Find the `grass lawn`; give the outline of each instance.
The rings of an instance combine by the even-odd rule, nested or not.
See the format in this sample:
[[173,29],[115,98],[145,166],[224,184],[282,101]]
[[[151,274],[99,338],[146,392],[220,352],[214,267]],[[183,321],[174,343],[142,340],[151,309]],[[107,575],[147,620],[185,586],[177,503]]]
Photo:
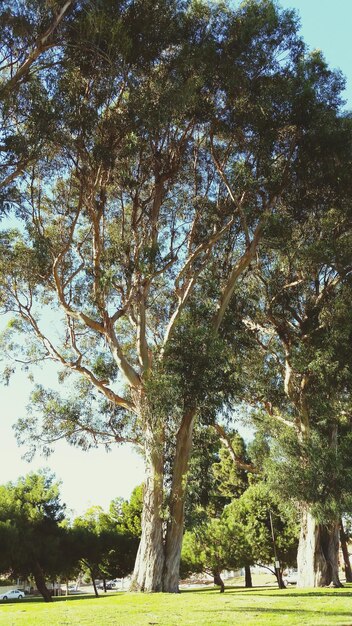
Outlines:
[[223,595],[212,589],[185,591],[178,595],[160,594],[134,594],[119,592],[96,598],[92,596],[78,596],[59,598],[49,605],[37,599],[27,599],[0,604],[0,623],[9,626],[48,626],[64,625],[129,626],[269,626],[328,626],[332,625],[352,626],[352,586],[341,589],[325,589],[313,590],[265,588],[259,587],[249,590],[237,587],[229,588]]

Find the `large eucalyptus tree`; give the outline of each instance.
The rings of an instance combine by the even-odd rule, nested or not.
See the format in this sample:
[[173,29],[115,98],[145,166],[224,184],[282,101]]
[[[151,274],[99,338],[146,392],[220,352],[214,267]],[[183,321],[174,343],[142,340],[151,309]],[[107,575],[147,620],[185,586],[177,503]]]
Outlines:
[[[298,554],[298,586],[340,585],[338,554],[341,516],[351,508],[350,492],[352,476],[350,467],[352,362],[350,348],[352,325],[351,309],[352,267],[351,260],[352,216],[349,203],[337,210],[334,198],[324,198],[322,193],[320,209],[294,226],[283,209],[280,228],[269,236],[262,250],[262,258],[257,270],[259,281],[254,282],[252,275],[242,318],[244,326],[253,339],[253,353],[249,349],[243,372],[250,371],[252,377],[247,386],[247,398],[256,409],[257,424],[264,420],[266,430],[273,440],[275,465],[269,468],[274,485],[284,497],[295,501],[299,507],[301,518],[301,530]],[[348,177],[349,161],[346,153],[346,183]]]
[[[327,194],[334,182],[326,174],[332,164],[338,172],[338,148],[333,138],[342,133],[338,119],[342,78],[329,70],[319,54],[307,55],[297,32],[297,19],[292,11],[280,11],[271,0],[251,0],[234,9],[225,5],[171,0],[151,1],[81,0],[67,26],[54,69],[38,76],[44,99],[34,110],[50,111],[51,131],[40,159],[26,168],[12,205],[21,223],[18,230],[6,231],[1,258],[1,305],[16,318],[3,340],[27,364],[50,358],[66,373],[78,376],[72,399],[41,387],[35,390],[30,415],[20,423],[22,437],[48,444],[60,436],[85,448],[93,443],[132,442],[143,449],[146,471],[141,540],[134,573],[134,588],[149,591],[177,591],[188,464],[191,452],[193,426],[199,411],[219,408],[236,383],[221,333],[222,324],[237,283],[256,260],[263,231],[279,220],[283,203],[294,221],[313,207],[309,201],[323,188]],[[331,133],[328,143],[325,128],[328,120]],[[22,330],[26,341],[14,342]]]

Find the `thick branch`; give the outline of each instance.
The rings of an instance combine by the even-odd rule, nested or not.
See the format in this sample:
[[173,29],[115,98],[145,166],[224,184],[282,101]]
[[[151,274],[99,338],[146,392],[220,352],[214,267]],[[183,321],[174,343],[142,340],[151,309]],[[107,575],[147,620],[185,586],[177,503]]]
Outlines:
[[25,168],[29,163],[30,162],[27,158],[27,160],[23,160],[18,163],[15,169],[2,180],[0,182],[0,188],[5,187],[16,179],[17,177],[21,175]]
[[137,346],[139,357],[140,364],[144,371],[148,370],[151,364],[150,362],[149,349],[146,334],[146,301],[148,290],[146,287],[142,292],[139,298],[137,320]]
[[168,325],[166,329],[165,335],[163,341],[163,347],[162,351],[164,351],[165,347],[180,316],[191,293],[192,289],[201,270],[198,271],[186,284],[185,290],[178,300],[178,304],[174,312],[171,317]]
[[67,361],[59,351],[55,347],[49,339],[43,334],[28,307],[24,307],[20,305],[20,311],[22,316],[29,322],[33,329],[35,334],[40,341],[51,358],[58,362],[66,368],[79,373],[89,380],[95,388],[99,391],[114,404],[130,410],[135,410],[134,404],[128,400],[120,396],[111,390],[104,382],[100,380],[89,370],[80,364],[81,356],[74,362]]
[[290,428],[297,428],[297,422],[293,422],[286,419],[279,414],[277,410],[275,410],[271,403],[267,401],[263,401],[265,402],[262,402],[265,409],[268,414],[271,418],[273,418],[286,426]]
[[230,439],[223,428],[218,424],[214,422],[213,426],[216,431],[219,435],[220,440],[224,446],[228,451],[234,464],[240,469],[250,472],[250,473],[259,474],[260,470],[250,463],[245,463],[235,452],[233,448],[232,443]]
[[48,28],[37,40],[34,48],[16,72],[6,84],[0,89],[0,93],[13,87],[28,73],[32,65],[43,52],[56,45],[54,42],[50,42],[50,38],[61,22],[65,15],[75,2],[75,0],[67,0]]
[[141,386],[141,380],[138,374],[128,361],[123,353],[122,348],[117,338],[111,318],[106,315],[104,327],[104,333],[113,356],[121,372],[122,372],[130,386],[138,390]]
[[265,218],[262,218],[256,228],[251,242],[249,246],[234,266],[223,290],[218,306],[217,312],[213,322],[214,329],[218,331],[221,324],[235,288],[237,280],[247,268],[254,257],[255,257],[263,228],[265,222]]
[[66,244],[54,261],[53,266],[53,274],[55,286],[60,305],[68,316],[74,319],[80,320],[82,322],[88,327],[104,335],[104,326],[100,323],[94,320],[82,312],[76,311],[70,307],[65,298],[64,291],[64,287],[59,274],[59,268],[72,243],[75,229],[81,211],[83,200],[81,190],[78,206],[74,220],[72,222]]

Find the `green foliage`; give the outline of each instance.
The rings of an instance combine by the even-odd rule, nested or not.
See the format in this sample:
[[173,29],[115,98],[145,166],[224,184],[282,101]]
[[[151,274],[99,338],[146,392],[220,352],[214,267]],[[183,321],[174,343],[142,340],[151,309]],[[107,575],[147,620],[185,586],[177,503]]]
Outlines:
[[47,456],[52,452],[52,442],[63,436],[69,444],[88,450],[102,443],[108,449],[117,440],[121,437],[135,435],[137,428],[126,417],[126,412],[118,407],[112,406],[99,396],[91,393],[92,386],[83,379],[75,387],[75,392],[69,394],[67,398],[55,391],[46,389],[41,385],[36,385],[31,395],[28,413],[32,419],[20,418],[15,427],[18,443],[28,443],[26,456],[29,460],[39,450]]
[[182,551],[181,575],[185,576],[191,573],[204,572],[220,572],[225,569],[234,569],[255,564],[271,565],[274,560],[274,553],[270,519],[270,512],[272,517],[278,556],[282,566],[294,565],[295,561],[298,542],[298,527],[297,512],[285,501],[279,499],[263,482],[251,486],[238,498],[233,499],[231,503],[226,506],[221,516],[217,518],[205,517],[194,530],[185,533]]
[[[237,498],[247,489],[250,483],[254,481],[254,476],[243,469],[233,460],[228,449],[220,442],[219,435],[214,428],[205,427],[200,423],[195,428],[192,457],[190,461],[188,472],[188,488],[185,509],[185,527],[190,531],[210,517],[221,517],[224,508],[232,499]],[[238,433],[225,429],[239,462],[250,463],[245,443]]]
[[343,514],[351,511],[352,502],[351,497],[352,476],[350,466],[351,433],[349,427],[345,425],[340,427],[335,436],[320,430],[311,430],[308,436],[302,441],[298,441],[296,436],[289,432],[281,435],[273,445],[271,456],[266,460],[265,468],[271,488],[275,490],[283,500],[288,500],[308,503],[311,507],[312,514],[322,523],[333,522],[341,518]]
[[32,473],[20,479],[15,483],[9,483],[0,487],[0,531],[6,542],[6,549],[1,553],[0,564],[1,571],[11,571],[14,576],[26,577],[33,573],[33,569],[38,562],[42,569],[47,575],[56,574],[61,565],[61,551],[64,532],[59,526],[64,516],[64,506],[60,503],[59,484],[54,481],[54,476],[45,470],[37,474]]
[[213,469],[215,463],[219,462],[219,456],[220,442],[217,433],[212,429],[197,422],[194,430],[192,456],[190,460],[187,477],[187,493],[185,505],[185,526],[187,530],[192,530],[200,524],[210,515],[220,515],[226,501],[224,499],[216,488]]
[[234,569],[241,566],[245,557],[241,551],[242,547],[232,532],[225,517],[219,518],[211,518],[203,522],[192,532],[186,531],[183,542],[181,560],[181,577],[185,577],[192,573],[206,572],[211,573],[220,572],[225,569]]
[[298,525],[297,514],[287,501],[279,498],[263,482],[249,487],[239,499],[233,501],[226,509],[225,513],[228,524],[233,534],[238,540],[243,542],[243,551],[246,555],[248,564],[258,563],[271,564],[274,560],[274,553],[269,512],[271,513],[278,556],[282,566],[295,564],[298,541]]
[[141,535],[141,522],[143,498],[143,491],[144,485],[139,485],[133,490],[129,500],[121,502],[120,512],[117,516],[116,505],[114,501],[110,504],[110,515],[114,515],[118,526],[122,531],[131,535],[139,539]]
[[140,536],[141,514],[141,486],[133,491],[129,502],[115,500],[111,503],[109,513],[105,513],[101,507],[95,506],[91,508],[83,515],[74,520],[70,533],[75,544],[75,552],[77,560],[79,560],[84,571],[88,571],[91,578],[123,577],[131,573],[136,555]]
[[[212,468],[215,480],[215,488],[224,498],[231,499],[240,497],[244,491],[248,488],[250,478],[247,472],[236,465],[229,452],[226,448],[222,447],[219,452],[219,462],[214,464]],[[237,457],[246,464],[250,462],[248,457],[244,440],[238,433],[228,433],[232,448]]]
[[178,397],[183,399],[184,411],[194,406],[199,406],[202,421],[207,422],[211,421],[214,415],[224,404],[224,400],[235,394],[237,374],[233,368],[231,351],[229,347],[215,331],[209,325],[209,312],[202,307],[191,306],[189,311],[183,315],[172,337],[168,343],[165,355],[165,369],[179,387]]
[[[175,1],[127,3],[102,0],[96,4],[85,1],[74,6],[56,33],[55,51],[48,49],[26,82],[19,84],[19,112],[26,111],[24,131],[32,122],[43,156],[25,163],[17,211],[23,226],[20,249],[11,244],[3,269],[6,285],[4,306],[29,320],[18,291],[27,294],[35,321],[34,304],[56,311],[65,295],[67,305],[97,322],[113,311],[122,311],[113,324],[123,354],[138,371],[140,367],[134,329],[141,285],[148,285],[146,305],[149,349],[158,363],[163,333],[175,309],[178,296],[172,285],[184,262],[201,246],[179,284],[195,276],[194,298],[185,303],[182,316],[164,353],[167,361],[155,373],[164,379],[154,395],[166,396],[173,377],[184,406],[197,402],[207,417],[231,396],[238,382],[226,343],[211,331],[213,317],[232,268],[246,248],[245,237],[252,233],[264,213],[268,213],[267,231],[275,230],[282,213],[280,204],[267,210],[273,197],[285,195],[285,208],[294,221],[308,187],[310,198],[316,198],[322,187],[333,186],[342,148],[347,151],[348,121],[338,119],[340,75],[329,70],[320,55],[305,56],[304,46],[297,34],[297,18],[292,11],[280,11],[273,1],[250,2],[233,9],[225,5]],[[103,380],[116,383],[118,362],[110,344],[93,348],[96,333],[84,324],[84,317],[74,316],[75,324],[63,331],[60,349],[67,365],[81,356],[80,364]],[[7,47],[15,40],[23,53],[54,15],[57,4],[32,2],[29,8],[22,1],[13,7],[7,2],[1,16]],[[223,181],[246,196],[243,217],[234,210],[236,203],[228,194]],[[26,154],[19,137],[7,136],[6,119],[4,135],[9,149]],[[162,184],[157,223],[153,223],[153,202]],[[95,216],[99,223],[99,258],[93,238]],[[209,247],[209,236],[225,227],[225,234]],[[224,180],[215,164],[224,158]],[[35,334],[35,324],[27,323],[25,334]],[[53,281],[54,258],[59,272]],[[58,299],[57,280],[64,288]],[[334,163],[334,175],[326,178]],[[77,343],[70,346],[72,332]],[[225,226],[233,216],[232,228]]]

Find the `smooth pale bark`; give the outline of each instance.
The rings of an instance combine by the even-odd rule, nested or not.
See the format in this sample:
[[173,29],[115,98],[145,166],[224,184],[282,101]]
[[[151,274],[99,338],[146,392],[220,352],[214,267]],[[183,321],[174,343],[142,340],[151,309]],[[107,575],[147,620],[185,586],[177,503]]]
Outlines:
[[164,563],[163,528],[162,514],[163,496],[163,469],[162,438],[157,439],[151,428],[147,427],[145,433],[145,457],[146,477],[143,496],[142,527],[142,533],[135,564],[131,585],[131,589],[135,591],[157,592],[162,591],[162,582]]
[[40,592],[45,602],[52,602],[53,600],[52,596],[50,592],[46,586],[45,577],[41,567],[39,563],[35,562],[33,566],[33,574],[38,591]]
[[251,570],[249,565],[246,565],[245,568],[245,587],[248,588],[252,588],[253,586],[252,579]]
[[301,528],[297,558],[298,572],[298,576],[297,587],[320,587],[330,585],[337,586],[341,586],[338,573],[339,528],[339,523],[331,524],[328,526],[320,524],[314,517],[307,506],[302,508],[301,517]]
[[224,593],[225,589],[225,586],[223,581],[221,577],[221,571],[217,570],[214,570],[213,574],[214,584],[220,587],[220,593]]
[[352,582],[352,572],[349,555],[348,548],[347,538],[345,533],[343,523],[340,519],[340,538],[342,553],[343,554],[345,574],[346,582]]
[[179,593],[179,575],[184,523],[184,511],[187,483],[187,474],[192,445],[192,436],[196,410],[193,409],[184,416],[179,430],[177,434],[176,449],[173,466],[173,473],[170,500],[170,513],[166,536],[165,549],[165,559],[163,579],[163,591],[173,593]]

